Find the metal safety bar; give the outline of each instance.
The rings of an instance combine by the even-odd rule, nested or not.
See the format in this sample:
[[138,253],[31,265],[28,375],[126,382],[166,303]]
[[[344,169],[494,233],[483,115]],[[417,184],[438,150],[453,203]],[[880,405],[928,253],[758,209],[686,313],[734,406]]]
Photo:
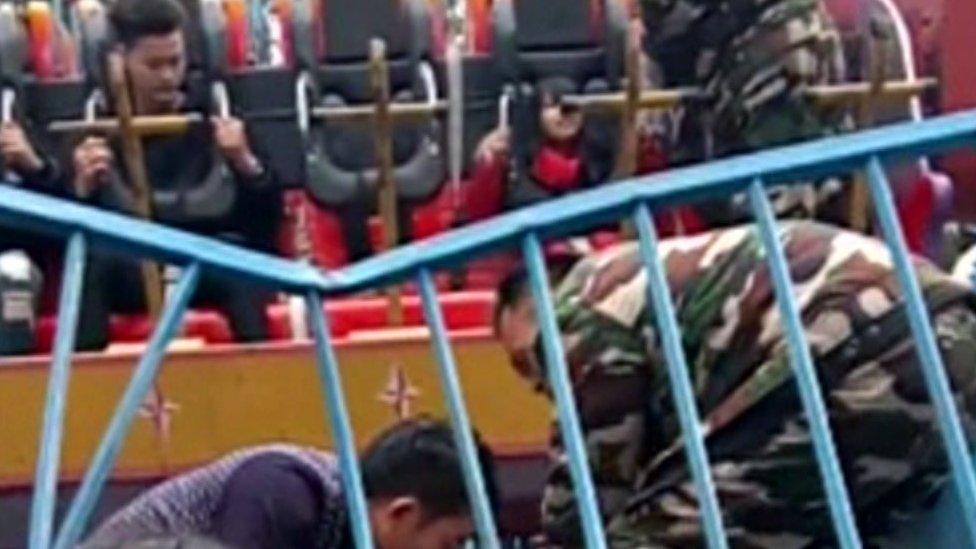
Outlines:
[[63,426],[63,420],[67,397],[67,390],[70,373],[71,357],[74,347],[79,315],[83,280],[86,261],[86,242],[84,234],[79,232],[70,237],[65,257],[57,324],[58,333],[54,344],[50,377],[47,391],[40,445],[38,455],[34,495],[32,502],[29,545],[30,549],[45,549],[50,546],[53,528],[54,508]]
[[976,542],[976,475],[924,303],[899,227],[881,161],[933,153],[976,143],[976,111],[972,111],[913,124],[904,124],[778,149],[641,178],[615,185],[612,192],[593,190],[510,213],[481,224],[398,249],[338,271],[324,273],[301,263],[286,261],[132,218],[0,185],[0,223],[70,237],[57,345],[46,405],[31,532],[32,547],[47,547],[55,491],[52,479],[56,471],[74,318],[86,242],[148,257],[155,261],[188,265],[119,404],[53,545],[65,549],[79,541],[138,407],[146,395],[203,270],[240,276],[305,297],[310,312],[324,394],[337,447],[356,546],[371,547],[368,516],[338,364],[321,304],[323,298],[417,277],[462,461],[465,480],[482,544],[491,547],[496,535],[452,353],[431,277],[433,270],[462,263],[497,249],[519,245],[525,260],[543,339],[544,355],[587,547],[602,548],[607,545],[552,300],[541,241],[633,215],[640,239],[640,250],[650,276],[649,298],[665,350],[668,372],[709,547],[724,548],[726,542],[698,415],[650,213],[652,208],[741,192],[749,194],[771,270],[801,399],[810,422],[814,449],[840,546],[861,547],[813,366],[803,334],[782,247],[764,190],[772,186],[866,168],[876,213],[893,258],[930,396],[933,400],[967,522]]
[[925,302],[898,219],[894,198],[882,165],[877,156],[872,156],[867,162],[868,183],[872,196],[876,214],[885,240],[891,252],[896,274],[903,294],[909,322],[928,392],[933,404],[950,462],[953,479],[964,510],[964,515],[972,543],[976,548],[976,474],[972,454],[972,442],[967,443]]
[[780,315],[785,322],[785,331],[790,355],[790,359],[802,404],[810,426],[812,440],[838,541],[843,549],[860,549],[861,544],[830,428],[826,409],[811,352],[806,339],[800,308],[795,299],[789,265],[777,229],[773,209],[761,179],[757,178],[751,184],[748,195],[753,214],[757,221],[759,233],[767,258]]
[[721,514],[710,470],[689,368],[684,354],[681,336],[665,270],[658,253],[659,243],[650,210],[644,203],[638,205],[633,217],[638,234],[640,254],[649,275],[648,294],[648,303],[653,304],[653,312],[665,354],[668,377],[671,384],[672,395],[686,443],[685,449],[694,483],[701,503],[704,527],[709,549],[724,549],[728,546],[724,533]]
[[83,534],[101,491],[115,462],[133,420],[150,389],[166,352],[169,343],[178,331],[181,321],[199,281],[200,269],[199,264],[191,264],[183,273],[140,360],[100,443],[65,518],[54,544],[55,549],[71,549],[76,545]]
[[342,382],[337,359],[332,345],[328,322],[322,303],[322,295],[314,290],[309,290],[306,299],[306,305],[314,337],[318,361],[317,362],[333,432],[337,442],[344,492],[353,520],[351,527],[356,547],[360,549],[369,549],[373,547],[369,526],[368,511],[356,454],[355,443],[345,402]]
[[447,330],[431,273],[423,268],[419,273],[417,279],[422,299],[424,314],[431,331],[431,338],[438,365],[445,398],[451,418],[456,447],[463,453],[462,470],[469,499],[473,504],[475,522],[478,535],[479,547],[483,549],[499,549],[498,538],[494,525],[493,513],[485,488],[484,480],[479,466],[478,455],[474,438],[470,428],[471,424],[464,401],[451,346],[447,336]]

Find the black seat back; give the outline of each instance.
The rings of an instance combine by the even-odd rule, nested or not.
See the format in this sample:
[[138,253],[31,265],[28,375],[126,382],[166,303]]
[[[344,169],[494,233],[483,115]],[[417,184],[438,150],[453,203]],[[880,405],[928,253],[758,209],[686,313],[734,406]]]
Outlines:
[[611,89],[618,89],[623,70],[623,49],[626,30],[626,19],[619,3],[614,0],[560,0],[558,9],[554,9],[551,2],[544,0],[497,0],[492,7],[494,46],[494,54],[501,74],[507,81],[532,82],[554,77],[565,78],[576,83],[579,90],[584,89],[587,82],[597,79],[606,81]]
[[[373,96],[370,81],[370,45],[373,38],[385,41],[391,99],[400,102],[427,101],[427,95],[420,76],[421,64],[431,59],[431,24],[425,0],[326,0],[322,5],[323,15],[324,46],[317,56],[317,65],[312,67],[317,105],[332,107],[372,104]],[[374,185],[376,163],[373,139],[373,127],[370,122],[358,121],[354,123],[329,121],[313,126],[309,138],[309,162],[322,164],[307,167],[308,184],[313,196],[329,205],[338,206],[357,192],[352,192],[360,185]],[[436,120],[427,121],[395,122],[392,136],[396,186],[402,198],[421,201],[436,192],[444,178],[440,127]]]

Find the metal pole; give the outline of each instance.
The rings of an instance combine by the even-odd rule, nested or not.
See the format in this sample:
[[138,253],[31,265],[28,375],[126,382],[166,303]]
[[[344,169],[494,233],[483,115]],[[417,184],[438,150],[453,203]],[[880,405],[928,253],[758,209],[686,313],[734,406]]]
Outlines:
[[790,358],[798,389],[810,428],[811,437],[835,530],[840,546],[846,549],[860,549],[862,546],[831,432],[827,412],[813,359],[806,338],[799,308],[793,294],[792,281],[786,256],[779,238],[772,208],[761,181],[757,179],[750,185],[749,199],[767,257],[770,272],[790,352]]
[[168,344],[178,330],[183,315],[197,286],[200,275],[200,265],[194,262],[184,272],[174,291],[172,300],[168,303],[126,390],[110,421],[109,426],[99,446],[65,519],[54,546],[55,549],[71,549],[76,545],[82,535],[95,504],[113,466],[132,421],[156,377],[160,365],[165,355]]
[[478,547],[485,549],[496,549],[500,547],[494,523],[492,508],[485,487],[485,482],[479,464],[478,454],[460,383],[454,358],[447,335],[447,330],[437,297],[437,292],[430,271],[425,268],[420,270],[417,279],[422,299],[426,319],[429,327],[442,385],[452,422],[455,445],[462,459],[462,470],[469,501],[472,508],[479,540]]
[[29,549],[45,549],[49,547],[52,535],[54,511],[57,495],[57,480],[63,429],[63,421],[68,391],[72,353],[74,349],[86,259],[86,241],[83,233],[77,232],[70,237],[65,258],[57,323],[57,331],[47,392],[35,480],[31,513]]
[[560,333],[549,288],[549,282],[541,246],[537,236],[531,233],[524,237],[522,247],[531,286],[545,357],[547,374],[556,405],[560,430],[564,443],[577,506],[581,517],[584,538],[588,549],[605,549],[607,545],[604,535],[598,500],[589,466],[585,442],[573,393]]
[[320,293],[313,290],[306,294],[306,305],[316,345],[317,364],[332,431],[335,438],[342,475],[343,490],[350,516],[350,526],[357,549],[371,549],[373,545],[367,502],[364,494],[362,480],[356,453],[356,449],[344,396],[343,386],[337,358],[332,347],[326,314],[322,305],[323,301]]
[[674,308],[664,267],[658,253],[659,243],[649,208],[646,204],[640,204],[635,211],[634,220],[639,237],[640,252],[648,275],[648,304],[652,306],[659,335],[665,352],[667,371],[676,410],[678,414],[685,443],[685,450],[701,508],[702,520],[708,545],[711,549],[724,549],[728,547],[724,532],[721,513],[711,473],[698,410]]
[[[379,209],[384,225],[384,242],[386,249],[390,250],[397,246],[399,238],[397,194],[393,174],[392,131],[391,127],[389,78],[385,43],[379,39],[373,39],[370,44],[370,72],[375,111],[374,130],[374,147],[377,163],[378,177]],[[387,291],[388,301],[388,319],[391,325],[403,325],[403,314],[400,289],[396,286],[390,286]]]
[[868,162],[867,174],[876,214],[885,240],[891,252],[899,284],[903,292],[906,310],[927,389],[933,404],[946,447],[956,488],[964,510],[965,521],[974,547],[976,547],[976,472],[971,451],[961,424],[955,401],[939,350],[926,305],[898,219],[893,197],[882,164],[876,156]]

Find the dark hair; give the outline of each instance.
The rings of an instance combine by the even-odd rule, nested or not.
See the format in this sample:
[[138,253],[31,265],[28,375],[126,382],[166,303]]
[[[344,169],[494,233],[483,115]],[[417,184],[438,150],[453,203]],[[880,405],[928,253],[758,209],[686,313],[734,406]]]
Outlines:
[[492,319],[492,326],[495,334],[499,334],[501,316],[504,311],[518,303],[529,292],[528,283],[528,273],[524,266],[518,266],[506,275],[499,284],[496,290],[496,297]]
[[[501,315],[503,311],[515,305],[524,297],[528,296],[530,291],[528,271],[524,265],[517,265],[501,280],[496,289],[496,298],[492,318],[492,326],[496,335],[499,333]],[[580,255],[564,254],[555,255],[549,254],[546,258],[548,278],[550,286],[556,286],[565,278],[580,259]]]
[[110,10],[110,20],[113,28],[116,41],[128,47],[145,37],[169,34],[182,28],[186,16],[183,6],[176,0],[117,0]]
[[[547,97],[555,104],[563,106],[563,97],[577,91],[574,83],[567,78],[551,77],[538,81],[534,87],[526,86],[522,87],[517,100],[513,106],[512,123],[514,135],[512,166],[510,176],[516,185],[525,178],[532,179],[531,167],[535,156],[546,141],[539,117]],[[591,113],[585,116],[577,145],[582,162],[581,187],[589,187],[602,184],[611,178],[614,166],[619,124],[604,116]]]
[[[418,500],[427,516],[433,518],[462,514],[470,511],[461,465],[461,458],[455,446],[451,428],[446,423],[428,418],[421,418],[401,422],[383,432],[364,451],[361,460],[364,487],[367,498],[411,496]],[[478,457],[488,496],[493,509],[498,507],[498,493],[493,456],[475,433]]]

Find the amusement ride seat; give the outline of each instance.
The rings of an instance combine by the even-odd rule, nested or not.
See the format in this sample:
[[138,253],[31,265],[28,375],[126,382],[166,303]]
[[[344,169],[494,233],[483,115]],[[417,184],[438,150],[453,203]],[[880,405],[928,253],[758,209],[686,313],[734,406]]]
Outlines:
[[[511,192],[543,198],[549,194],[529,178],[520,176],[527,170],[534,152],[530,148],[538,138],[538,86],[546,81],[556,82],[560,88],[574,94],[595,94],[621,90],[624,76],[624,58],[627,30],[627,16],[622,3],[612,0],[571,0],[560,2],[560,10],[553,10],[551,3],[543,0],[498,0],[492,4],[492,53],[507,96],[511,99],[513,174]],[[587,113],[582,145],[585,154],[599,159],[602,167],[596,179],[601,183],[610,177],[618,135],[618,125],[612,115]]]
[[[335,108],[373,104],[373,94],[370,83],[370,41],[379,37],[385,42],[391,99],[395,102],[433,102],[441,99],[432,67],[434,29],[429,7],[425,1],[355,0],[293,0],[290,12],[294,58],[302,73],[298,90],[307,106]],[[371,122],[324,120],[305,127],[305,182],[308,193],[316,203],[334,212],[366,199],[373,206],[378,185]],[[399,222],[402,241],[411,233],[410,206],[426,203],[437,195],[445,179],[445,156],[441,123],[435,118],[417,122],[393,121],[392,146],[394,167],[392,176],[403,214]]]

